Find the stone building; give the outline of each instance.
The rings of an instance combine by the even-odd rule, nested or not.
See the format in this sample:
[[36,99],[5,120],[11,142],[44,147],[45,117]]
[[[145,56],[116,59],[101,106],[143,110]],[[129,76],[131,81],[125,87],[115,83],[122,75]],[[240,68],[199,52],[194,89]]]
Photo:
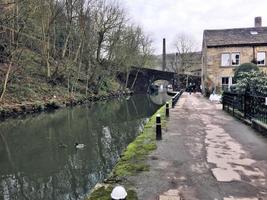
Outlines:
[[234,69],[238,66],[243,63],[256,62],[260,69],[267,72],[266,54],[267,50],[267,27],[262,27],[262,22],[261,17],[255,17],[255,26],[251,28],[236,28],[232,29],[212,30],[204,30],[202,49],[202,85],[203,89],[211,91],[214,89],[217,91],[221,91],[221,89],[228,89],[234,83],[233,79],[234,73]]

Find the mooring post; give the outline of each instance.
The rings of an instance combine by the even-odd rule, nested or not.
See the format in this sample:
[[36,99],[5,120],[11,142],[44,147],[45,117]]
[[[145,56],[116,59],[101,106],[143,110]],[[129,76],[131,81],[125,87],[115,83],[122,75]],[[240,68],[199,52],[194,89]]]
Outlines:
[[122,186],[116,186],[112,191],[111,195],[111,199],[114,200],[126,200],[127,196],[127,193],[124,187]]
[[161,140],[162,138],[161,122],[161,117],[159,113],[156,117],[156,140]]
[[166,105],[166,117],[169,117],[169,102],[167,102]]
[[172,108],[176,107],[175,106],[175,97],[172,97]]

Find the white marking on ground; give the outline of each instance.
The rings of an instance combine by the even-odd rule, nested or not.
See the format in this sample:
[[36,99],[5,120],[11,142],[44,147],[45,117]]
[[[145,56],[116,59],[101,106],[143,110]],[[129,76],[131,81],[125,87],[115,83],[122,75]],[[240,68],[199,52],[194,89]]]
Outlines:
[[159,196],[159,200],[178,200],[182,199],[180,197],[179,190],[177,190],[171,189],[173,190],[169,190],[162,195]]
[[222,128],[218,125],[211,124],[211,119],[205,115],[200,115],[206,125],[206,136],[205,140],[207,156],[207,162],[212,163],[217,166],[211,170],[217,181],[225,182],[236,181],[241,181],[243,176],[247,177],[251,183],[256,183],[262,185],[266,185],[266,179],[263,172],[259,169],[252,166],[257,160],[250,159],[247,154],[239,143],[233,138]]
[[227,197],[229,198],[224,198],[224,200],[260,200],[257,198],[239,198],[231,197]]

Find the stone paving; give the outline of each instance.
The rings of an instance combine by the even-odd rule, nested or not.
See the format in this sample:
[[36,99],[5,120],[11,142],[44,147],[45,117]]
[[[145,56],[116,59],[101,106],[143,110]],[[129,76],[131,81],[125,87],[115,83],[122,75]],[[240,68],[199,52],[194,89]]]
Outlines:
[[163,140],[158,143],[158,149],[149,156],[148,162],[150,166],[150,170],[130,179],[136,186],[138,193],[138,198],[142,200],[250,200],[267,200],[267,139],[262,136],[258,133],[223,111],[220,104],[215,104],[210,102],[199,94],[192,94],[184,93],[181,97],[175,108],[170,110],[170,117],[167,123],[167,128],[163,132]]

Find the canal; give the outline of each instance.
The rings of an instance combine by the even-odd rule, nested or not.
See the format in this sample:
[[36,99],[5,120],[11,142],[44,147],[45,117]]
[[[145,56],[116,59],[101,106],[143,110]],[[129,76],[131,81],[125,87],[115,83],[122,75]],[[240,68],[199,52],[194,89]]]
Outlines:
[[[142,129],[148,118],[153,115],[160,106],[165,102],[168,97],[164,92],[157,95],[135,95],[131,97],[116,99],[104,102],[93,103],[72,108],[67,108],[53,112],[40,114],[17,119],[10,119],[0,123],[0,200],[13,200],[17,199],[22,200],[64,200],[83,199],[88,192],[94,187],[96,183],[103,180],[109,174],[116,163],[120,155],[127,145],[134,140],[137,135]],[[75,143],[81,143],[87,145],[82,149],[75,149]]]

